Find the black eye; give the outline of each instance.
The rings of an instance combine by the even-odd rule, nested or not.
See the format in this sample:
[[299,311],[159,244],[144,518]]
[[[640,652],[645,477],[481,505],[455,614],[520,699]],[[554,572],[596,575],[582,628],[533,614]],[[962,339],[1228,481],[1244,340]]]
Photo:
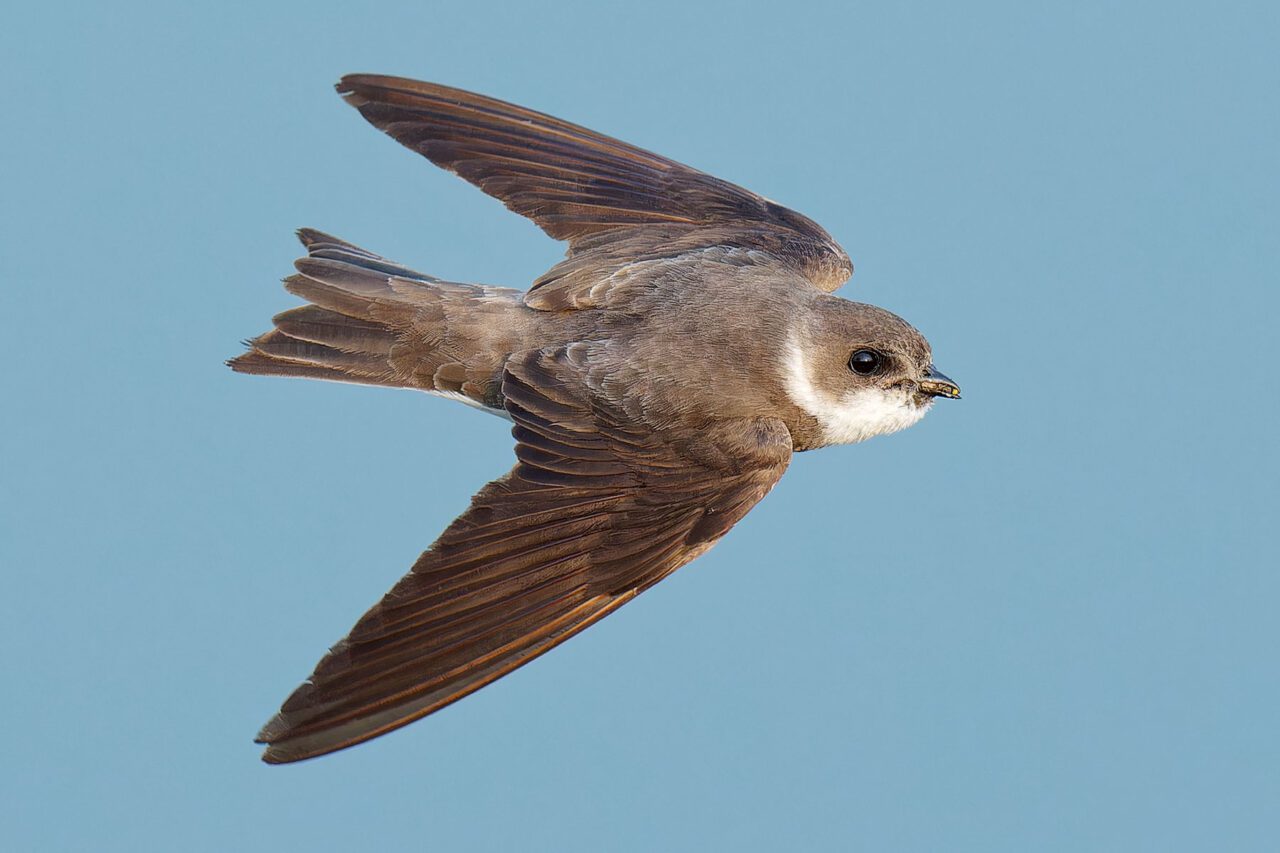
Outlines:
[[863,349],[853,353],[849,360],[849,366],[852,371],[861,375],[871,375],[879,369],[883,361],[883,356],[874,350]]

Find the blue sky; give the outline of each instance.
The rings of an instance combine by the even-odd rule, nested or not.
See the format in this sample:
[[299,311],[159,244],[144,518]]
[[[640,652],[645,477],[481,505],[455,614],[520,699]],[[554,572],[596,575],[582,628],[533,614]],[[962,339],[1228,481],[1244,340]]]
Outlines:
[[[12,850],[851,850],[1271,850],[1277,833],[1280,691],[1277,662],[1275,325],[1280,224],[1280,20],[1272,4],[734,4],[475,4],[227,4],[167,11],[144,4],[31,4],[8,10],[0,41],[4,133],[0,138],[0,307],[6,320],[0,381],[0,634],[4,641],[0,820]],[[562,248],[498,204],[383,138],[332,93],[332,82],[353,70],[401,74],[472,88],[589,125],[742,184],[816,218],[848,249],[858,271],[841,295],[885,306],[919,326],[966,395],[903,434],[797,457],[780,487],[712,552],[561,649],[428,720],[354,750],[289,768],[264,767],[250,738],[318,658],[511,457],[505,424],[444,401],[379,389],[233,376],[221,363],[295,300],[277,285],[298,252],[291,230],[313,225],[440,277],[524,286],[557,259]]]

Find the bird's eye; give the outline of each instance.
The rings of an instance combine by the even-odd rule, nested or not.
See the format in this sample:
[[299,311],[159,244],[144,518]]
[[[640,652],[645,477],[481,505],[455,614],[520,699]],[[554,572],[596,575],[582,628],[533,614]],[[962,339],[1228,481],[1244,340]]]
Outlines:
[[870,375],[876,372],[881,366],[883,362],[883,356],[874,350],[862,349],[853,353],[849,360],[849,366],[852,371],[861,375]]

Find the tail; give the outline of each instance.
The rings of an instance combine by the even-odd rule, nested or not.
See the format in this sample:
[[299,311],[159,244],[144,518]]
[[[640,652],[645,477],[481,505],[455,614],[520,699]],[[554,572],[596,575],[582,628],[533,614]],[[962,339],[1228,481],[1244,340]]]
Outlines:
[[504,416],[500,387],[501,368],[509,353],[522,347],[522,293],[512,289],[448,282],[408,269],[327,234],[303,228],[297,234],[309,254],[294,263],[298,273],[284,280],[286,290],[312,303],[283,312],[272,319],[275,329],[246,342],[249,351],[226,362],[234,371],[248,374],[301,377],[392,387],[413,388],[456,399]]

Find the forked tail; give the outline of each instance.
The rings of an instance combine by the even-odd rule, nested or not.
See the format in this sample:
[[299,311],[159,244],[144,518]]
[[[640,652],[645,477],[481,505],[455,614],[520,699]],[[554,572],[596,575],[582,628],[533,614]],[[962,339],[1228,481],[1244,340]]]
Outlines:
[[262,375],[292,376],[393,387],[413,388],[450,397],[503,415],[498,378],[506,356],[521,345],[523,304],[519,290],[446,282],[403,267],[339,239],[308,228],[297,232],[309,255],[295,262],[297,273],[284,280],[286,290],[312,303],[283,312],[273,318],[274,329],[245,343],[250,350],[226,363],[237,372]]

